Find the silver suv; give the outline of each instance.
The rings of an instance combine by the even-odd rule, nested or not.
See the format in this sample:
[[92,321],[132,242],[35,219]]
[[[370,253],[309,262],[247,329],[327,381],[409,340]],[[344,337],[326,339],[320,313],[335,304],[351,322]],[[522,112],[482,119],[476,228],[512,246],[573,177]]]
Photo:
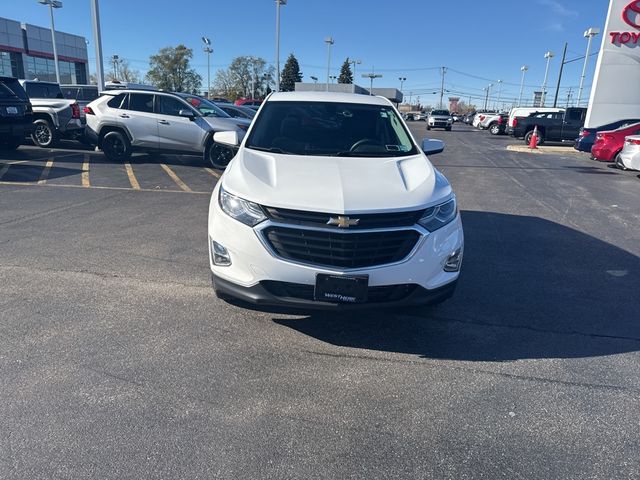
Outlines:
[[208,100],[194,95],[154,91],[126,90],[112,90],[103,92],[101,97],[88,104],[84,109],[87,121],[86,132],[87,137],[100,148],[110,160],[119,161],[127,159],[135,151],[192,154],[199,154],[215,168],[224,169],[236,151],[213,141],[213,133],[217,131],[237,131],[239,138],[243,137],[251,122],[243,119],[232,118]]

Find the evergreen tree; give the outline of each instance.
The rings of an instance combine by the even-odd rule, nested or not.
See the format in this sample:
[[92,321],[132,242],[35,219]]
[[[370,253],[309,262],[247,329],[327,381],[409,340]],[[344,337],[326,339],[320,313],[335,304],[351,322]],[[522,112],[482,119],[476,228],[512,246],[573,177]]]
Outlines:
[[302,72],[300,72],[300,68],[297,60],[293,54],[290,54],[284,66],[281,77],[280,84],[280,90],[285,92],[288,91],[294,91],[296,82],[302,82]]
[[342,66],[340,74],[338,79],[338,83],[345,84],[353,84],[353,74],[350,65],[349,58],[346,58]]

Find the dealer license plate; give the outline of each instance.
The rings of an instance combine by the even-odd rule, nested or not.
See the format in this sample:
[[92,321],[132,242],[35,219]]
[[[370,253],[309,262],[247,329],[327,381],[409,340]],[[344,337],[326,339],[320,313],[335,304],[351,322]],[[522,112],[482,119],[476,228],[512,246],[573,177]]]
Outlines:
[[325,274],[317,274],[314,295],[315,300],[319,301],[335,303],[361,303],[366,302],[368,289],[368,275],[348,276]]

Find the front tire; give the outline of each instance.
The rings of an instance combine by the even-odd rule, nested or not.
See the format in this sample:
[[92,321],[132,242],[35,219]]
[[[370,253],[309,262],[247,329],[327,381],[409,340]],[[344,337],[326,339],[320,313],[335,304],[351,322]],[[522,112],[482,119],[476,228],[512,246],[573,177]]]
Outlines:
[[[524,142],[528,145],[530,144],[532,136],[533,136],[533,130],[532,130],[528,132],[527,132],[524,138]],[[537,135],[538,137],[538,145],[542,145],[544,142],[544,138],[542,134],[538,131]]]
[[216,143],[212,141],[207,148],[205,155],[205,159],[210,163],[213,168],[220,170],[224,170],[235,155],[235,152],[229,147],[224,146]]
[[112,161],[123,161],[128,159],[131,155],[131,146],[129,141],[124,134],[118,131],[110,131],[102,138],[101,148],[105,156]]
[[32,141],[38,146],[42,148],[49,148],[54,146],[58,140],[57,133],[50,121],[45,119],[38,119],[33,122],[33,132],[31,136]]

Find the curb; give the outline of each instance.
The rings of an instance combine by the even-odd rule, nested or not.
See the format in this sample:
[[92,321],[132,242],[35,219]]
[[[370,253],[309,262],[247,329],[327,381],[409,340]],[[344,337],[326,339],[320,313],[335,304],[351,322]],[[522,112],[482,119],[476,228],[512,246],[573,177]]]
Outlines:
[[583,153],[576,150],[572,147],[554,146],[538,146],[537,149],[531,149],[526,145],[507,145],[506,148],[508,151],[512,151],[522,153],[542,154],[547,153],[579,154]]

